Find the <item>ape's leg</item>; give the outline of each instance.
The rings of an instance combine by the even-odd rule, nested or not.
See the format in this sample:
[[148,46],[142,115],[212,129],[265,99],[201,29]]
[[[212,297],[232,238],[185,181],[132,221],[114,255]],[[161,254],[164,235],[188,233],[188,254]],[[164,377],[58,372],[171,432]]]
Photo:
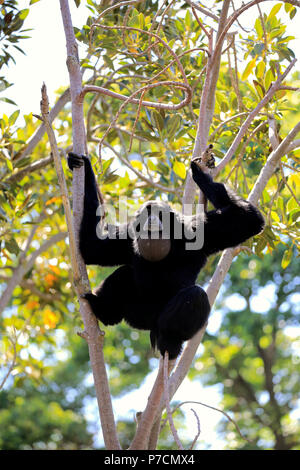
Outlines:
[[132,270],[131,266],[122,266],[115,271],[101,283],[99,287],[93,293],[89,293],[84,296],[89,303],[94,314],[105,325],[113,325],[118,323],[123,319],[125,314],[128,309],[128,305],[130,301],[130,294],[134,289]]
[[210,306],[206,292],[199,285],[195,285],[190,287],[180,290],[168,303],[158,319],[157,331],[151,333],[151,341],[153,345],[154,341],[163,356],[166,349],[169,354],[169,358],[173,359],[177,357],[181,350],[183,342],[193,337],[199,329],[203,327],[207,320],[210,310]]

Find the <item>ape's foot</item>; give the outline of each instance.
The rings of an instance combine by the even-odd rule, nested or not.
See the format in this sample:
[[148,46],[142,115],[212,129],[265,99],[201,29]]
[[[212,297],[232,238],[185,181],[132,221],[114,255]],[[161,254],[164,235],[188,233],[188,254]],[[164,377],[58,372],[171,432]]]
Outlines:
[[172,360],[177,358],[181,352],[182,348],[183,341],[177,338],[171,337],[167,337],[160,335],[158,338],[157,342],[157,346],[162,356],[164,356],[164,355],[167,350],[169,357],[169,359]]

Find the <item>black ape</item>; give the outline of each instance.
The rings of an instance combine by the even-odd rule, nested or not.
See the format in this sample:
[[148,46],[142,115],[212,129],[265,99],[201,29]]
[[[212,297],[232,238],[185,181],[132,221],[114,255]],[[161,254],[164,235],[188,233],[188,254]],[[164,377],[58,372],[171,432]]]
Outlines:
[[[165,203],[150,201],[143,205],[131,223],[111,228],[109,233],[99,238],[96,229],[100,219],[96,214],[99,204],[96,182],[89,158],[70,153],[68,163],[71,170],[84,164],[85,168],[85,186],[84,213],[80,230],[80,250],[86,264],[94,264],[104,266],[122,266],[117,269],[93,292],[85,295],[95,315],[106,325],[114,325],[124,319],[134,328],[150,330],[151,345],[158,348],[162,355],[167,350],[171,359],[175,358],[180,352],[184,341],[190,339],[206,323],[210,310],[208,298],[204,290],[195,283],[200,270],[206,262],[208,256],[226,248],[235,246],[261,231],[264,225],[263,217],[253,205],[226,189],[223,184],[214,182],[210,176],[202,171],[196,163],[192,161],[191,166],[194,180],[215,209],[202,215],[184,217],[174,211]],[[187,249],[186,244],[201,226],[204,230],[204,245],[196,250]],[[164,227],[166,219],[169,220],[167,237],[165,236]],[[181,228],[182,237],[178,236]]]

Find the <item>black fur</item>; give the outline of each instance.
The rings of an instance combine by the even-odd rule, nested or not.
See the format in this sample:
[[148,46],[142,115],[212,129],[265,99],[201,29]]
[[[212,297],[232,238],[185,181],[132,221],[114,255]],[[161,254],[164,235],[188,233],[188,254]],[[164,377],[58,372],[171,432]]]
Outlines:
[[[196,251],[186,249],[186,239],[175,239],[171,230],[171,249],[165,258],[156,262],[147,261],[140,255],[136,243],[129,237],[125,237],[135,222],[114,228],[116,236],[113,240],[109,236],[99,239],[96,233],[96,227],[100,219],[96,214],[99,204],[96,182],[92,167],[88,158],[70,153],[68,161],[70,169],[85,164],[85,186],[84,213],[80,230],[80,250],[86,264],[92,264],[104,266],[120,266],[92,293],[86,294],[86,298],[89,302],[94,313],[105,325],[115,325],[123,319],[134,328],[149,330],[152,347],[157,346],[162,355],[167,350],[171,359],[176,358],[181,350],[183,342],[191,338],[207,322],[210,307],[206,293],[196,282],[199,272],[206,262],[208,256],[226,248],[236,246],[261,231],[264,225],[264,220],[257,208],[227,189],[223,184],[214,182],[208,174],[203,172],[195,162],[191,163],[193,178],[208,200],[214,205],[215,209],[206,213],[204,223],[204,246]],[[176,223],[183,224],[190,230],[196,230],[197,225],[201,220],[201,216],[185,217],[175,212],[165,204],[152,201],[143,206],[142,210],[152,204],[167,208]]]

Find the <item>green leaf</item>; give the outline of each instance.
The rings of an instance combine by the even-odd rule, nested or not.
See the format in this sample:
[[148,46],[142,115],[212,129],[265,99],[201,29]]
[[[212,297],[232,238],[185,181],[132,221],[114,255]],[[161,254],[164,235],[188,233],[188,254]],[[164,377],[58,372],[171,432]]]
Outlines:
[[299,212],[298,208],[294,208],[296,209],[292,209],[288,214],[288,218],[289,224],[292,223],[300,221],[300,210]]
[[14,125],[20,113],[20,110],[16,110],[9,118],[9,121],[10,125]]
[[254,84],[258,94],[260,98],[263,98],[265,94],[265,90],[262,84],[257,81],[258,80],[253,80],[253,82]]
[[135,134],[138,136],[142,137],[149,141],[159,142],[160,140],[160,138],[156,136],[150,134],[150,133],[143,130],[136,130]]
[[294,6],[288,3],[285,3],[284,7],[286,12],[289,12],[293,7]]
[[264,230],[263,235],[265,237],[267,241],[273,240],[277,240],[277,238],[275,234],[273,232],[270,226],[266,226]]
[[111,158],[107,160],[102,162],[102,168],[103,174],[107,171],[114,159],[115,158]]
[[190,29],[192,24],[192,19],[193,19],[189,9],[188,9],[186,13],[185,20],[185,24],[188,29]]
[[273,39],[276,37],[280,36],[280,35],[285,31],[280,28],[274,28],[270,33],[270,38]]
[[136,28],[140,28],[140,23],[139,12],[134,8],[131,15],[130,20],[128,22],[128,26]]
[[179,33],[183,33],[185,30],[185,29],[182,19],[176,19],[174,23],[174,25],[178,31]]
[[1,101],[17,106],[17,104],[12,100],[8,98],[3,97],[5,98],[0,98]]
[[256,44],[255,45],[253,49],[253,54],[254,52],[255,56],[259,56],[260,57],[262,53],[265,48],[265,47],[264,43],[261,42]]
[[275,100],[279,100],[280,99],[286,95],[286,91],[284,90],[280,90],[278,91],[274,94],[274,96]]
[[82,68],[94,70],[94,66],[91,65],[87,63],[83,63],[82,66]]
[[256,58],[254,58],[248,63],[242,75],[242,80],[246,80],[251,73],[255,66],[256,62]]
[[41,0],[31,0],[29,4],[30,5],[34,4],[40,1]]
[[278,212],[272,211],[271,210],[272,219],[276,222],[280,222],[280,219],[277,213]]
[[292,258],[293,252],[293,248],[292,250],[293,244],[287,251],[286,249],[283,255],[281,265],[283,269],[287,269],[286,268],[290,263]]
[[259,79],[263,78],[265,70],[265,62],[263,61],[261,61],[257,64],[255,73],[257,78]]
[[259,257],[266,246],[267,242],[265,238],[262,236],[260,236],[257,243],[255,247],[255,252]]
[[169,140],[171,140],[180,126],[181,122],[181,117],[178,113],[170,118],[167,124],[167,133]]
[[186,175],[186,169],[184,163],[177,161],[175,161],[173,165],[173,170],[180,178],[185,179]]
[[115,169],[113,172],[108,172],[104,175],[103,182],[105,184],[110,184],[116,181],[119,177],[119,175],[115,174],[114,173]]
[[147,164],[148,168],[152,171],[157,171],[157,166],[149,159],[147,162]]
[[27,17],[29,13],[29,9],[24,9],[20,11],[19,13],[19,17],[22,21],[23,20]]
[[15,239],[13,238],[11,238],[11,239],[7,241],[6,239],[5,244],[5,248],[11,253],[18,255],[20,250],[18,245]]
[[225,100],[221,102],[221,111],[225,113],[229,110],[229,108],[227,103]]
[[261,39],[263,36],[263,30],[260,18],[257,18],[255,22],[255,29],[257,33],[258,38]]
[[298,222],[300,221],[300,211],[296,209],[294,209],[289,215],[291,218],[293,223]]
[[268,20],[270,20],[272,18],[278,13],[282,6],[282,4],[278,4],[276,5],[272,8],[270,13],[267,19]]
[[163,130],[164,126],[164,120],[160,113],[155,110],[152,110],[151,113],[151,121],[155,128],[160,132]]
[[[108,55],[104,55],[103,57],[104,61],[108,67],[109,68],[112,70],[114,70],[114,66],[113,62],[109,56]],[[92,66],[91,68],[93,68]]]
[[14,167],[17,168],[23,168],[27,166],[30,162],[31,161],[31,157],[25,157],[21,159],[16,161],[14,164]]
[[265,79],[265,89],[268,90],[272,82],[275,78],[271,69],[270,69],[266,72]]
[[145,18],[143,14],[144,13],[139,13],[139,25],[140,29],[144,29],[145,25]]
[[6,164],[8,168],[11,172],[13,171],[13,167],[12,162],[8,159],[6,159]]
[[150,152],[152,151],[146,151],[144,155],[145,157],[149,158],[154,157],[158,158],[162,157],[162,152],[158,151]]
[[143,167],[143,165],[141,161],[139,160],[131,160],[130,163],[134,169],[135,168],[138,169],[140,171],[142,171]]
[[[5,212],[1,206],[0,207],[0,219],[6,221],[7,221],[6,213]],[[0,187],[2,190],[1,186]]]

